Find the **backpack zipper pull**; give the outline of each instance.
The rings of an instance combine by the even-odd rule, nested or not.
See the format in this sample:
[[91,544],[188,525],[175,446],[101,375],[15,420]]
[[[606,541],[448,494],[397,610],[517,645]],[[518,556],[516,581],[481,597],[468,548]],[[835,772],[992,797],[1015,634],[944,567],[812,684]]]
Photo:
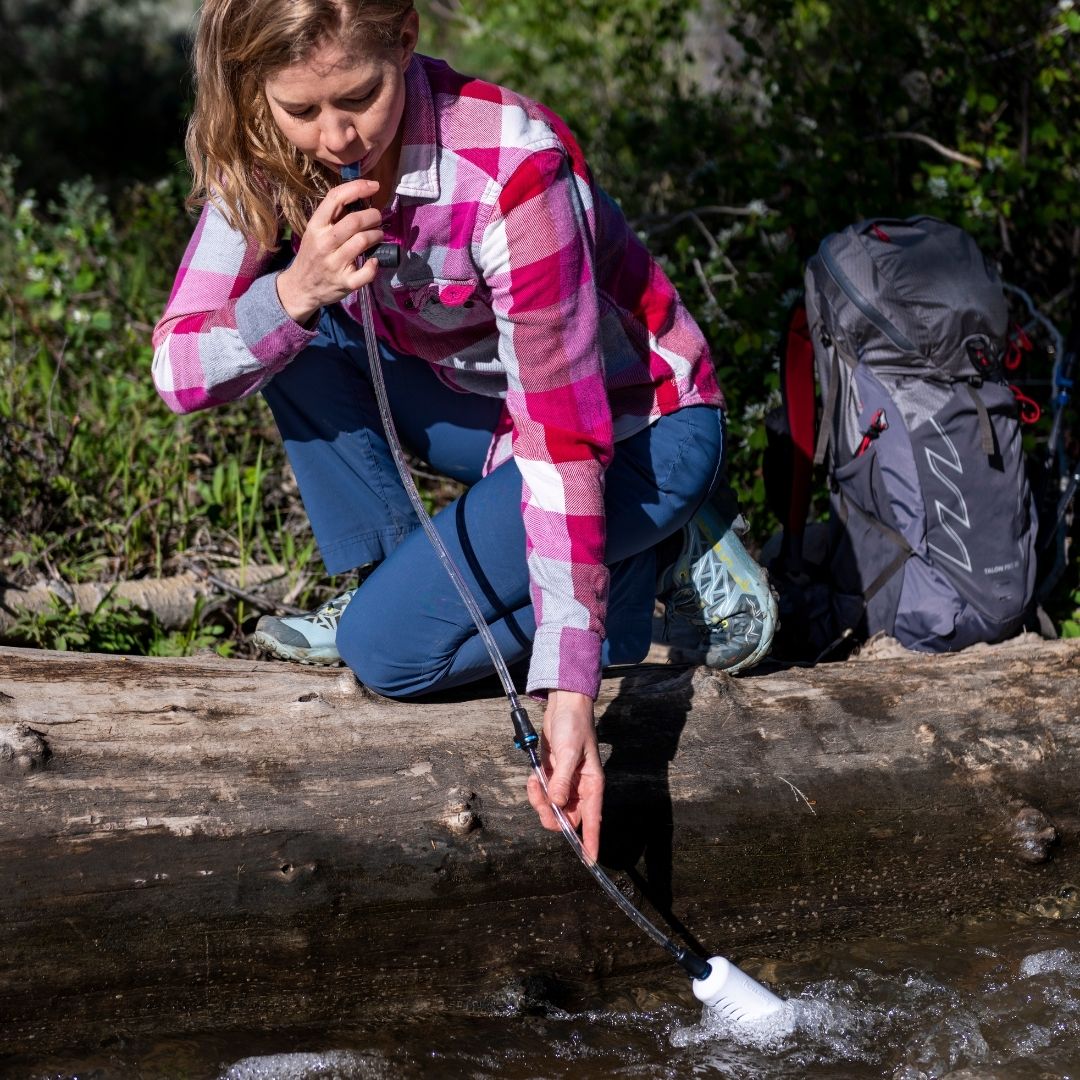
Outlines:
[[879,409],[873,416],[867,429],[862,435],[861,441],[855,455],[856,458],[861,457],[867,450],[873,441],[877,439],[889,426],[884,409]]

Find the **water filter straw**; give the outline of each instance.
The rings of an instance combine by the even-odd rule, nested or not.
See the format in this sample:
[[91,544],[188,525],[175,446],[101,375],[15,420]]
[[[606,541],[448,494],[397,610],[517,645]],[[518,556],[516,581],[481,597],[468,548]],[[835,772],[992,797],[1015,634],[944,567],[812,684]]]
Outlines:
[[[581,840],[561,808],[548,801],[565,838],[591,875],[624,913],[691,976],[694,994],[707,1005],[740,1022],[765,1017],[781,1008],[782,1000],[721,956],[707,962],[695,952],[678,945],[654,925],[618,888],[598,864],[585,853]],[[365,285],[358,291],[371,376],[387,441],[402,483],[424,531],[476,625],[511,705],[511,717],[516,735],[515,744],[528,754],[532,768],[546,796],[549,792],[539,753],[539,740],[519,699],[506,663],[475,600],[433,524],[416,490],[394,425],[382,373],[371,307],[370,288]],[[357,179],[360,175],[359,163],[342,167],[341,180]]]
[[759,1021],[779,1011],[783,1006],[783,1001],[760,983],[756,981],[723,957],[715,956],[708,961],[711,970],[706,977],[692,980],[693,993],[706,1007],[740,1023]]

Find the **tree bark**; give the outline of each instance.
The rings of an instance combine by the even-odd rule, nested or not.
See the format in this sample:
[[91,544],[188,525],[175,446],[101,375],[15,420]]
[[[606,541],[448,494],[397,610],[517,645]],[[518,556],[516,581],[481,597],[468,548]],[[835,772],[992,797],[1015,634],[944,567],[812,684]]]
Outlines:
[[[470,698],[391,703],[358,687],[350,673],[252,661],[164,660],[0,649],[0,1009],[11,1054],[125,1035],[311,1024],[421,1007],[451,1008],[497,994],[523,975],[543,978],[554,1001],[578,1007],[603,994],[661,980],[689,994],[689,984],[604,895],[558,836],[541,830],[525,798],[526,760],[513,746],[507,706],[495,687]],[[1052,913],[1056,895],[1077,880],[1080,642],[1025,641],[948,656],[907,655],[736,678],[699,669],[649,665],[605,680],[597,716],[607,775],[602,862],[654,919],[699,950],[740,958],[778,955],[805,941],[872,933],[925,918],[1017,906]]]

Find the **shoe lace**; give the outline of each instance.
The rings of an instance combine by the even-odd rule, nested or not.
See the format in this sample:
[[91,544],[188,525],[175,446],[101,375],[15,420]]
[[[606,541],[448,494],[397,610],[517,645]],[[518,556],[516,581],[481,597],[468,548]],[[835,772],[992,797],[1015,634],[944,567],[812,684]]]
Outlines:
[[351,600],[356,590],[352,589],[325,602],[305,620],[329,630],[335,630],[345,609]]
[[[753,597],[740,588],[721,559],[712,556],[712,549],[698,529],[691,527],[685,540],[681,562],[694,568],[690,580],[673,588],[668,595],[664,607],[665,631],[673,619],[678,618],[687,621],[705,635],[726,624],[728,619],[745,608],[750,616],[760,615]],[[704,597],[709,597],[708,605],[712,610],[711,618],[706,618]]]
[[705,622],[700,597],[697,589],[692,585],[686,585],[675,589],[671,592],[665,605],[665,619],[669,621],[677,617],[685,619],[704,628]]

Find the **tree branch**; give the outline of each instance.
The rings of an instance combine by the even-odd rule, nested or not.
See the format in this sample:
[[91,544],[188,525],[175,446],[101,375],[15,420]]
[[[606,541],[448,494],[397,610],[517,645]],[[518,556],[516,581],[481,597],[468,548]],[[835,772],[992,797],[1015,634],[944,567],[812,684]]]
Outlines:
[[710,205],[689,209],[676,214],[671,218],[648,221],[638,221],[634,223],[634,228],[640,228],[649,235],[669,230],[688,220],[694,221],[698,226],[703,228],[699,219],[706,215],[722,215],[736,217],[763,217],[772,215],[776,212],[760,200],[754,200],[745,206]]
[[980,170],[984,167],[982,162],[975,158],[948,147],[929,136],[916,132],[904,131],[906,132],[884,132],[872,138],[879,139],[891,139],[915,141],[926,145],[947,159],[966,165],[976,170]]

